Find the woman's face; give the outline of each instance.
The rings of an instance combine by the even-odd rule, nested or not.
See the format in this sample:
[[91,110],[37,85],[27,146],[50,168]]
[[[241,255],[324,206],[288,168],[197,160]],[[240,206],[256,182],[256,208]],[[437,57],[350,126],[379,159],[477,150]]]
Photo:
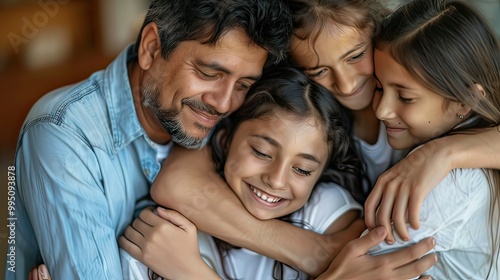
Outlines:
[[249,212],[256,217],[263,220],[285,216],[301,208],[308,200],[314,186],[323,170],[328,158],[329,152],[324,133],[316,119],[310,117],[305,119],[296,117],[286,113],[279,112],[263,119],[253,119],[242,122],[236,132],[230,145],[224,171],[225,177],[229,185]]
[[379,85],[373,103],[375,113],[377,117],[385,123],[389,144],[396,149],[406,149],[422,143],[449,131],[462,120],[457,116],[461,114],[465,115],[469,110],[460,103],[449,100],[445,107],[445,98],[429,89],[425,87],[410,75],[406,69],[396,61],[392,57],[387,51],[383,51],[375,50],[375,70]]
[[326,24],[321,31],[316,39],[312,36],[304,41],[294,36],[292,40],[291,56],[295,63],[299,65],[305,72],[310,77],[333,93],[340,103],[351,110],[355,111],[368,108],[371,104],[375,87],[375,80],[373,76],[373,49],[371,29],[361,30],[353,27],[330,24]]

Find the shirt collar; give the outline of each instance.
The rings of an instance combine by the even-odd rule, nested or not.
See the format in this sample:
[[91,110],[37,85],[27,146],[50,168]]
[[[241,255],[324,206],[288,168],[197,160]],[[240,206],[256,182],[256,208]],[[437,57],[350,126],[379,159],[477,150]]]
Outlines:
[[136,57],[133,44],[124,49],[118,56],[106,69],[103,76],[103,90],[105,91],[106,101],[108,106],[114,145],[117,151],[138,137],[145,135],[145,131],[140,124],[137,115],[134,105],[128,72],[127,63]]

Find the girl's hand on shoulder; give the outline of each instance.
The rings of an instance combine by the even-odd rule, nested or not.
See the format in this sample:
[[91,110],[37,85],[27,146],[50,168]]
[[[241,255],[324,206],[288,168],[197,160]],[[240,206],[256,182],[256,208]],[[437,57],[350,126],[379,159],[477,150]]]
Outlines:
[[418,148],[411,153],[379,177],[374,187],[365,203],[365,222],[368,228],[370,229],[380,225],[384,226],[388,232],[386,242],[390,244],[394,243],[395,238],[392,230],[392,225],[401,239],[406,240],[410,239],[407,227],[407,221],[409,221],[411,227],[415,229],[419,228],[420,209],[426,196],[451,170],[451,157],[447,154],[447,150],[440,146],[441,139],[436,139]]
[[197,265],[205,265],[200,255],[197,236],[197,229],[193,223],[176,211],[162,208],[158,208],[158,214],[154,213],[150,207],[141,212],[138,218],[134,220],[132,224],[125,229],[124,236],[119,237],[119,246],[129,253],[131,256],[140,261],[158,274],[169,279],[177,279],[189,275]]

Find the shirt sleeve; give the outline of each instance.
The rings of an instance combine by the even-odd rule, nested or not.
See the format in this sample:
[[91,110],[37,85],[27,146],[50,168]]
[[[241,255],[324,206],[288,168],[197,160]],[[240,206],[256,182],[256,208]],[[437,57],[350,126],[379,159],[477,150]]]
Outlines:
[[[32,231],[36,237],[42,257],[53,279],[122,279],[119,253],[116,238],[116,227],[109,217],[109,208],[103,185],[99,163],[96,158],[93,149],[81,135],[67,127],[50,123],[41,123],[33,126],[24,135],[16,157],[17,163],[19,195],[26,210],[32,228],[20,228],[21,231]],[[18,258],[25,258],[27,263],[36,256],[29,256],[30,252],[19,249]]]
[[309,229],[321,234],[323,234],[328,228],[333,223],[342,215],[351,210],[355,210],[362,211],[362,206],[354,200],[347,190],[346,190],[334,183],[320,183],[314,189],[309,200],[303,208],[295,213],[302,218],[296,218],[306,222],[305,228],[310,227]]

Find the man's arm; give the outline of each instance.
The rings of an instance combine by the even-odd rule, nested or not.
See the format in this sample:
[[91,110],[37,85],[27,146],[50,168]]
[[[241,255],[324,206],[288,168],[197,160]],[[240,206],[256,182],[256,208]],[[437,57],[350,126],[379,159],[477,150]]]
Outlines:
[[[34,125],[23,137],[22,144],[17,155],[18,191],[30,223],[24,223],[25,227],[17,229],[24,236],[30,232],[35,235],[43,260],[54,279],[121,279],[121,270],[116,239],[115,226],[110,219],[109,211],[100,176],[99,163],[87,154],[93,154],[92,150],[71,130],[48,123]],[[24,271],[16,271],[18,279],[25,279],[32,266],[27,262]],[[29,252],[18,247],[17,257],[21,259],[33,259]]]
[[232,244],[243,247],[293,266],[315,277],[325,270],[347,242],[359,236],[365,226],[355,226],[331,235],[323,235],[294,226],[289,223],[274,219],[262,221],[249,214],[222,178],[214,172],[214,168],[208,149],[190,151],[176,147],[166,161],[151,190],[152,197],[158,204],[175,209],[192,221],[199,229]]

